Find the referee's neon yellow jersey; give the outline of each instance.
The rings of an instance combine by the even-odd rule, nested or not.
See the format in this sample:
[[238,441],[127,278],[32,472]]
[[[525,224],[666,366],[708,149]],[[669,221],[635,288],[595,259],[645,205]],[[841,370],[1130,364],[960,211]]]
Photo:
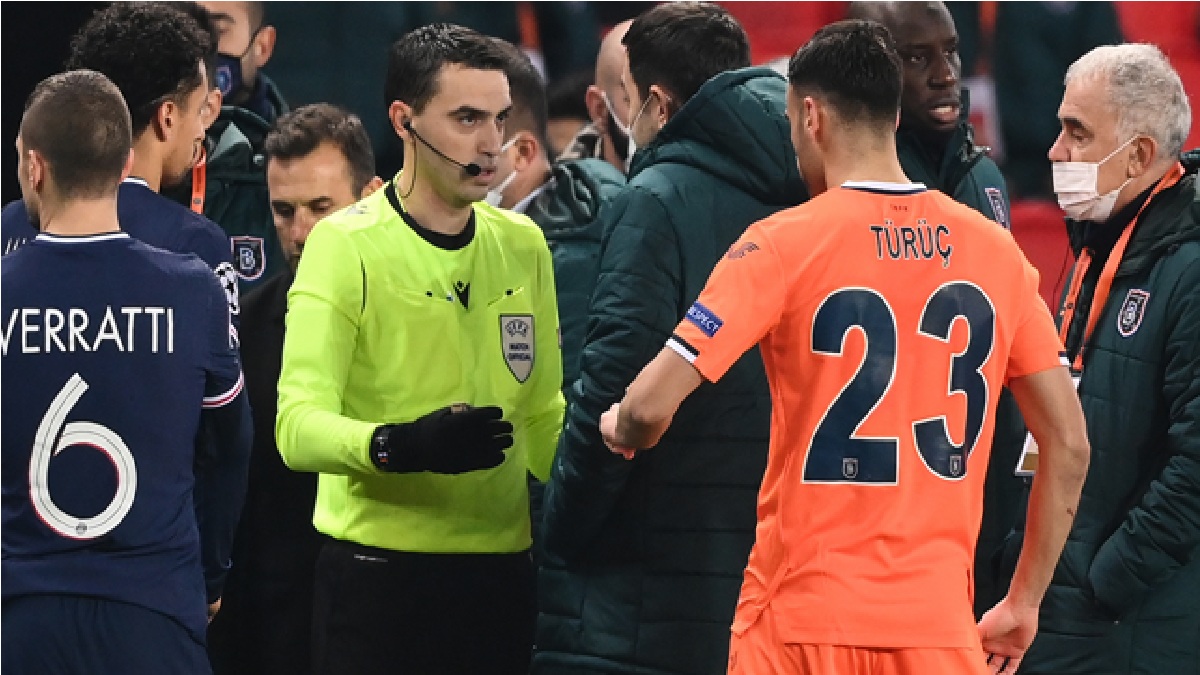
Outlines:
[[[562,371],[552,259],[541,231],[527,216],[475,203],[473,233],[458,238],[419,233],[402,218],[394,181],[365,199],[322,220],[309,235],[289,296],[276,425],[277,446],[290,469],[320,473],[314,516],[315,528],[331,537],[390,550],[439,553],[505,553],[522,551],[531,545],[526,469],[546,480],[563,420]],[[514,426],[514,444],[499,467],[457,475],[428,473],[390,474],[377,470],[367,454],[373,430],[380,424],[408,422],[453,403],[500,406]]]

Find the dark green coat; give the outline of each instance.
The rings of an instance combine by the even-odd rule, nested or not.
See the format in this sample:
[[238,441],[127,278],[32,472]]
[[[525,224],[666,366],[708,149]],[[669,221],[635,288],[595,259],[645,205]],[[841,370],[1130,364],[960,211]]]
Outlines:
[[[1000,397],[985,489],[983,518],[976,550],[974,598],[976,618],[1001,600],[1007,585],[997,570],[998,558],[1006,537],[1018,520],[1024,504],[1025,479],[1013,475],[1025,438],[1025,426],[1011,393],[1005,388]],[[964,90],[960,123],[939,157],[935,156],[915,133],[902,129],[897,135],[897,150],[904,172],[912,181],[923,183],[978,211],[1007,229],[1011,228],[1008,196],[1004,178],[994,161],[985,153],[988,149],[975,145],[973,130],[967,120],[969,115],[969,97]]]
[[592,297],[580,370],[546,494],[543,536],[545,559],[538,581],[539,613],[532,673],[725,673],[731,622],[755,528],[757,492],[766,463],[771,405],[765,372],[757,350],[748,353],[716,384],[703,384],[682,406],[660,445],[628,462],[606,449],[597,430],[598,417],[616,401],[643,366],[656,356],[704,285],[714,265],[749,224],[804,199],[785,112],[786,82],[766,67],[719,74],[703,86],[634,159],[629,185],[615,200],[606,218],[597,286]]
[[[1079,391],[1092,449],[1091,462],[1075,522],[1042,607],[1038,634],[1021,672],[1063,675],[1194,675],[1200,672],[1200,205],[1194,167],[1180,183],[1153,198],[1138,221],[1085,354]],[[1068,354],[1077,352],[1098,272],[1084,276],[1084,287],[1067,340]],[[1096,241],[1082,224],[1071,224],[1072,243],[1078,248],[1082,235]],[[1116,235],[1101,238],[1110,249]],[[1096,255],[1107,257],[1102,245]]]
[[602,230],[601,211],[626,184],[625,176],[608,162],[598,159],[583,159],[557,162],[552,169],[552,183],[530,203],[525,213],[542,229],[553,258],[562,347],[564,391],[569,392],[578,376],[578,359],[586,331],[588,303],[595,285],[599,269],[599,255]]
[[266,167],[263,145],[266,135],[277,117],[287,112],[287,107],[274,84],[261,73],[259,77],[263,78],[267,99],[276,115],[268,120],[250,110],[224,105],[218,119],[208,131],[208,152],[204,214],[222,227],[231,240],[234,267],[239,277],[239,291],[244,294],[269,279],[287,267],[274,225],[265,175]]

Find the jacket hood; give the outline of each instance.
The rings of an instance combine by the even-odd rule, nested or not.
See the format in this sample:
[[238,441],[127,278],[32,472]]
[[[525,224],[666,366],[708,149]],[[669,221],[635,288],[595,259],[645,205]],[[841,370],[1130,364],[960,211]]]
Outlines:
[[589,158],[557,162],[552,169],[551,184],[530,205],[526,213],[541,226],[544,232],[559,238],[587,234],[599,241],[599,232],[592,225],[597,218],[603,199],[621,188],[625,183],[625,177],[609,163],[599,159]]
[[786,113],[787,83],[776,71],[765,67],[751,67],[718,74],[703,85],[668,122],[648,145],[636,153],[629,176],[631,180],[642,170],[652,166],[675,164],[687,165],[704,171],[768,204],[791,205],[807,192],[802,182],[790,138],[790,129]]

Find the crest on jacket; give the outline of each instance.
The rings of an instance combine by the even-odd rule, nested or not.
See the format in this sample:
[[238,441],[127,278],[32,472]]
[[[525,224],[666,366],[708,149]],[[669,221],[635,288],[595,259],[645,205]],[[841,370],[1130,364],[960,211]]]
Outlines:
[[231,236],[231,244],[234,263],[238,275],[242,280],[253,281],[262,276],[266,266],[264,241],[262,237],[250,236]]
[[499,318],[500,326],[502,354],[509,369],[518,382],[523,383],[527,380],[531,373],[535,355],[534,344],[534,322],[532,314],[501,314]]
[[1142,322],[1147,304],[1150,296],[1148,292],[1140,289],[1130,289],[1122,305],[1117,318],[1117,328],[1122,337],[1131,337],[1138,329]]

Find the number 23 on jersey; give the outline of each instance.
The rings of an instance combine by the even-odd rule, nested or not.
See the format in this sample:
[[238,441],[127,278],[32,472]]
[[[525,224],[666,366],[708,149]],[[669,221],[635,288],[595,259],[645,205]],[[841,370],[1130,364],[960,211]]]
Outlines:
[[[824,297],[814,317],[811,348],[814,353],[844,359],[844,341],[850,330],[859,329],[866,340],[865,351],[858,369],[829,405],[816,428],[804,458],[803,482],[893,485],[898,483],[901,445],[899,437],[870,437],[859,433],[865,422],[891,396],[913,396],[918,388],[921,396],[936,396],[943,385],[948,395],[962,394],[966,401],[965,428],[961,445],[953,442],[947,414],[909,420],[916,452],[928,471],[946,480],[959,480],[966,475],[967,459],[981,436],[989,397],[989,385],[981,370],[992,352],[995,339],[995,307],[986,294],[974,283],[958,281],[941,285],[926,300],[916,326],[897,326],[897,313],[881,294],[869,288],[841,288]],[[917,339],[943,342],[949,365],[948,386],[937,376],[906,383],[904,388],[895,387],[898,361],[917,356],[898,353],[901,330],[916,331]],[[968,333],[966,348],[956,353],[950,346],[951,329],[959,318],[965,321]],[[930,364],[928,373],[941,373],[940,364]]]

